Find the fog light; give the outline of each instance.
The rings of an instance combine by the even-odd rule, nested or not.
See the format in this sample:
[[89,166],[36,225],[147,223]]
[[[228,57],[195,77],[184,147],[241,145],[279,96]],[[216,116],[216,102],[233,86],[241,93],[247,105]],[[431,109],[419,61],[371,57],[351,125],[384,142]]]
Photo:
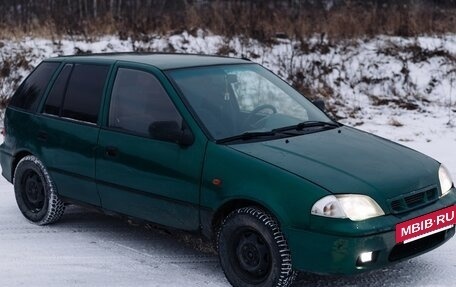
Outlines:
[[361,263],[364,263],[371,262],[373,258],[373,252],[365,252],[361,253],[359,258]]

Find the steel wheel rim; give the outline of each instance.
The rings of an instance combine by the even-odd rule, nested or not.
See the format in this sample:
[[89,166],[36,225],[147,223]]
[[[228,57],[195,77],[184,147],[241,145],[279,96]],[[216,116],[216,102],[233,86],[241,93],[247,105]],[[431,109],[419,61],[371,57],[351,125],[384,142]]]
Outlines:
[[261,234],[251,228],[243,227],[235,231],[232,237],[232,241],[231,250],[229,250],[232,265],[235,271],[243,280],[252,284],[257,284],[263,282],[267,279],[271,269],[271,255],[270,248]]
[[29,210],[33,213],[38,213],[43,209],[45,200],[45,188],[41,178],[35,171],[31,170],[27,170],[22,178],[21,185],[22,183],[22,198],[25,204]]

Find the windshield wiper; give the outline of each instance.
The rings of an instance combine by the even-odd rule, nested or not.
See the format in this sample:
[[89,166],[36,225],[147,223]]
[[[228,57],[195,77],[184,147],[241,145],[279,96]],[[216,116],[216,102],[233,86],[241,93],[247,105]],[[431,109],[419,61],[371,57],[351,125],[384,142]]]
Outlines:
[[248,140],[261,138],[264,137],[282,137],[287,136],[284,132],[288,131],[297,130],[299,131],[308,128],[313,127],[334,128],[339,127],[342,125],[337,123],[332,122],[314,121],[306,121],[295,125],[278,128],[274,129],[270,131],[260,132],[247,132],[237,135],[217,140],[216,139],[216,143],[221,144],[231,142]]
[[273,131],[268,131],[266,132],[247,132],[237,135],[217,140],[216,139],[216,143],[225,143],[242,140],[247,140],[259,138],[264,137],[268,137],[275,136],[277,133]]
[[314,121],[306,121],[304,122],[299,123],[296,125],[288,126],[280,128],[273,129],[272,132],[281,132],[294,130],[298,130],[298,131],[313,127],[323,127],[336,128],[341,126],[342,125],[334,122]]

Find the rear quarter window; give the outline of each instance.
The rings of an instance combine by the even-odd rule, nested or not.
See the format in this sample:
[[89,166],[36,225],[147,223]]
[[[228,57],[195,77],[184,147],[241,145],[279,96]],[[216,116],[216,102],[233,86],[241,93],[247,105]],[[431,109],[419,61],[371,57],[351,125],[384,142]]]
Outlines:
[[48,85],[50,80],[58,67],[61,64],[57,62],[43,62],[36,68],[20,86],[15,93],[12,98],[9,105],[11,106],[29,111],[35,111],[41,98],[43,95]]

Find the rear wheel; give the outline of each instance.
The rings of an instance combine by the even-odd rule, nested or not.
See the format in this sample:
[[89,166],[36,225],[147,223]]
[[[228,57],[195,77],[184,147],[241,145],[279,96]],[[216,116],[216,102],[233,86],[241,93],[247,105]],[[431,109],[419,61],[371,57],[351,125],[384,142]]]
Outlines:
[[270,287],[277,286],[290,286],[296,275],[292,268],[291,255],[286,240],[274,218],[266,212],[256,207],[245,207],[237,210],[231,213],[223,222],[218,234],[217,241],[218,251],[222,267],[229,282],[234,286],[266,286]]
[[23,215],[30,221],[39,225],[44,225],[54,223],[60,219],[64,212],[64,203],[60,200],[55,187],[45,167],[35,156],[30,155],[25,157],[20,160],[15,170],[14,177],[14,185],[16,201],[19,208]]

